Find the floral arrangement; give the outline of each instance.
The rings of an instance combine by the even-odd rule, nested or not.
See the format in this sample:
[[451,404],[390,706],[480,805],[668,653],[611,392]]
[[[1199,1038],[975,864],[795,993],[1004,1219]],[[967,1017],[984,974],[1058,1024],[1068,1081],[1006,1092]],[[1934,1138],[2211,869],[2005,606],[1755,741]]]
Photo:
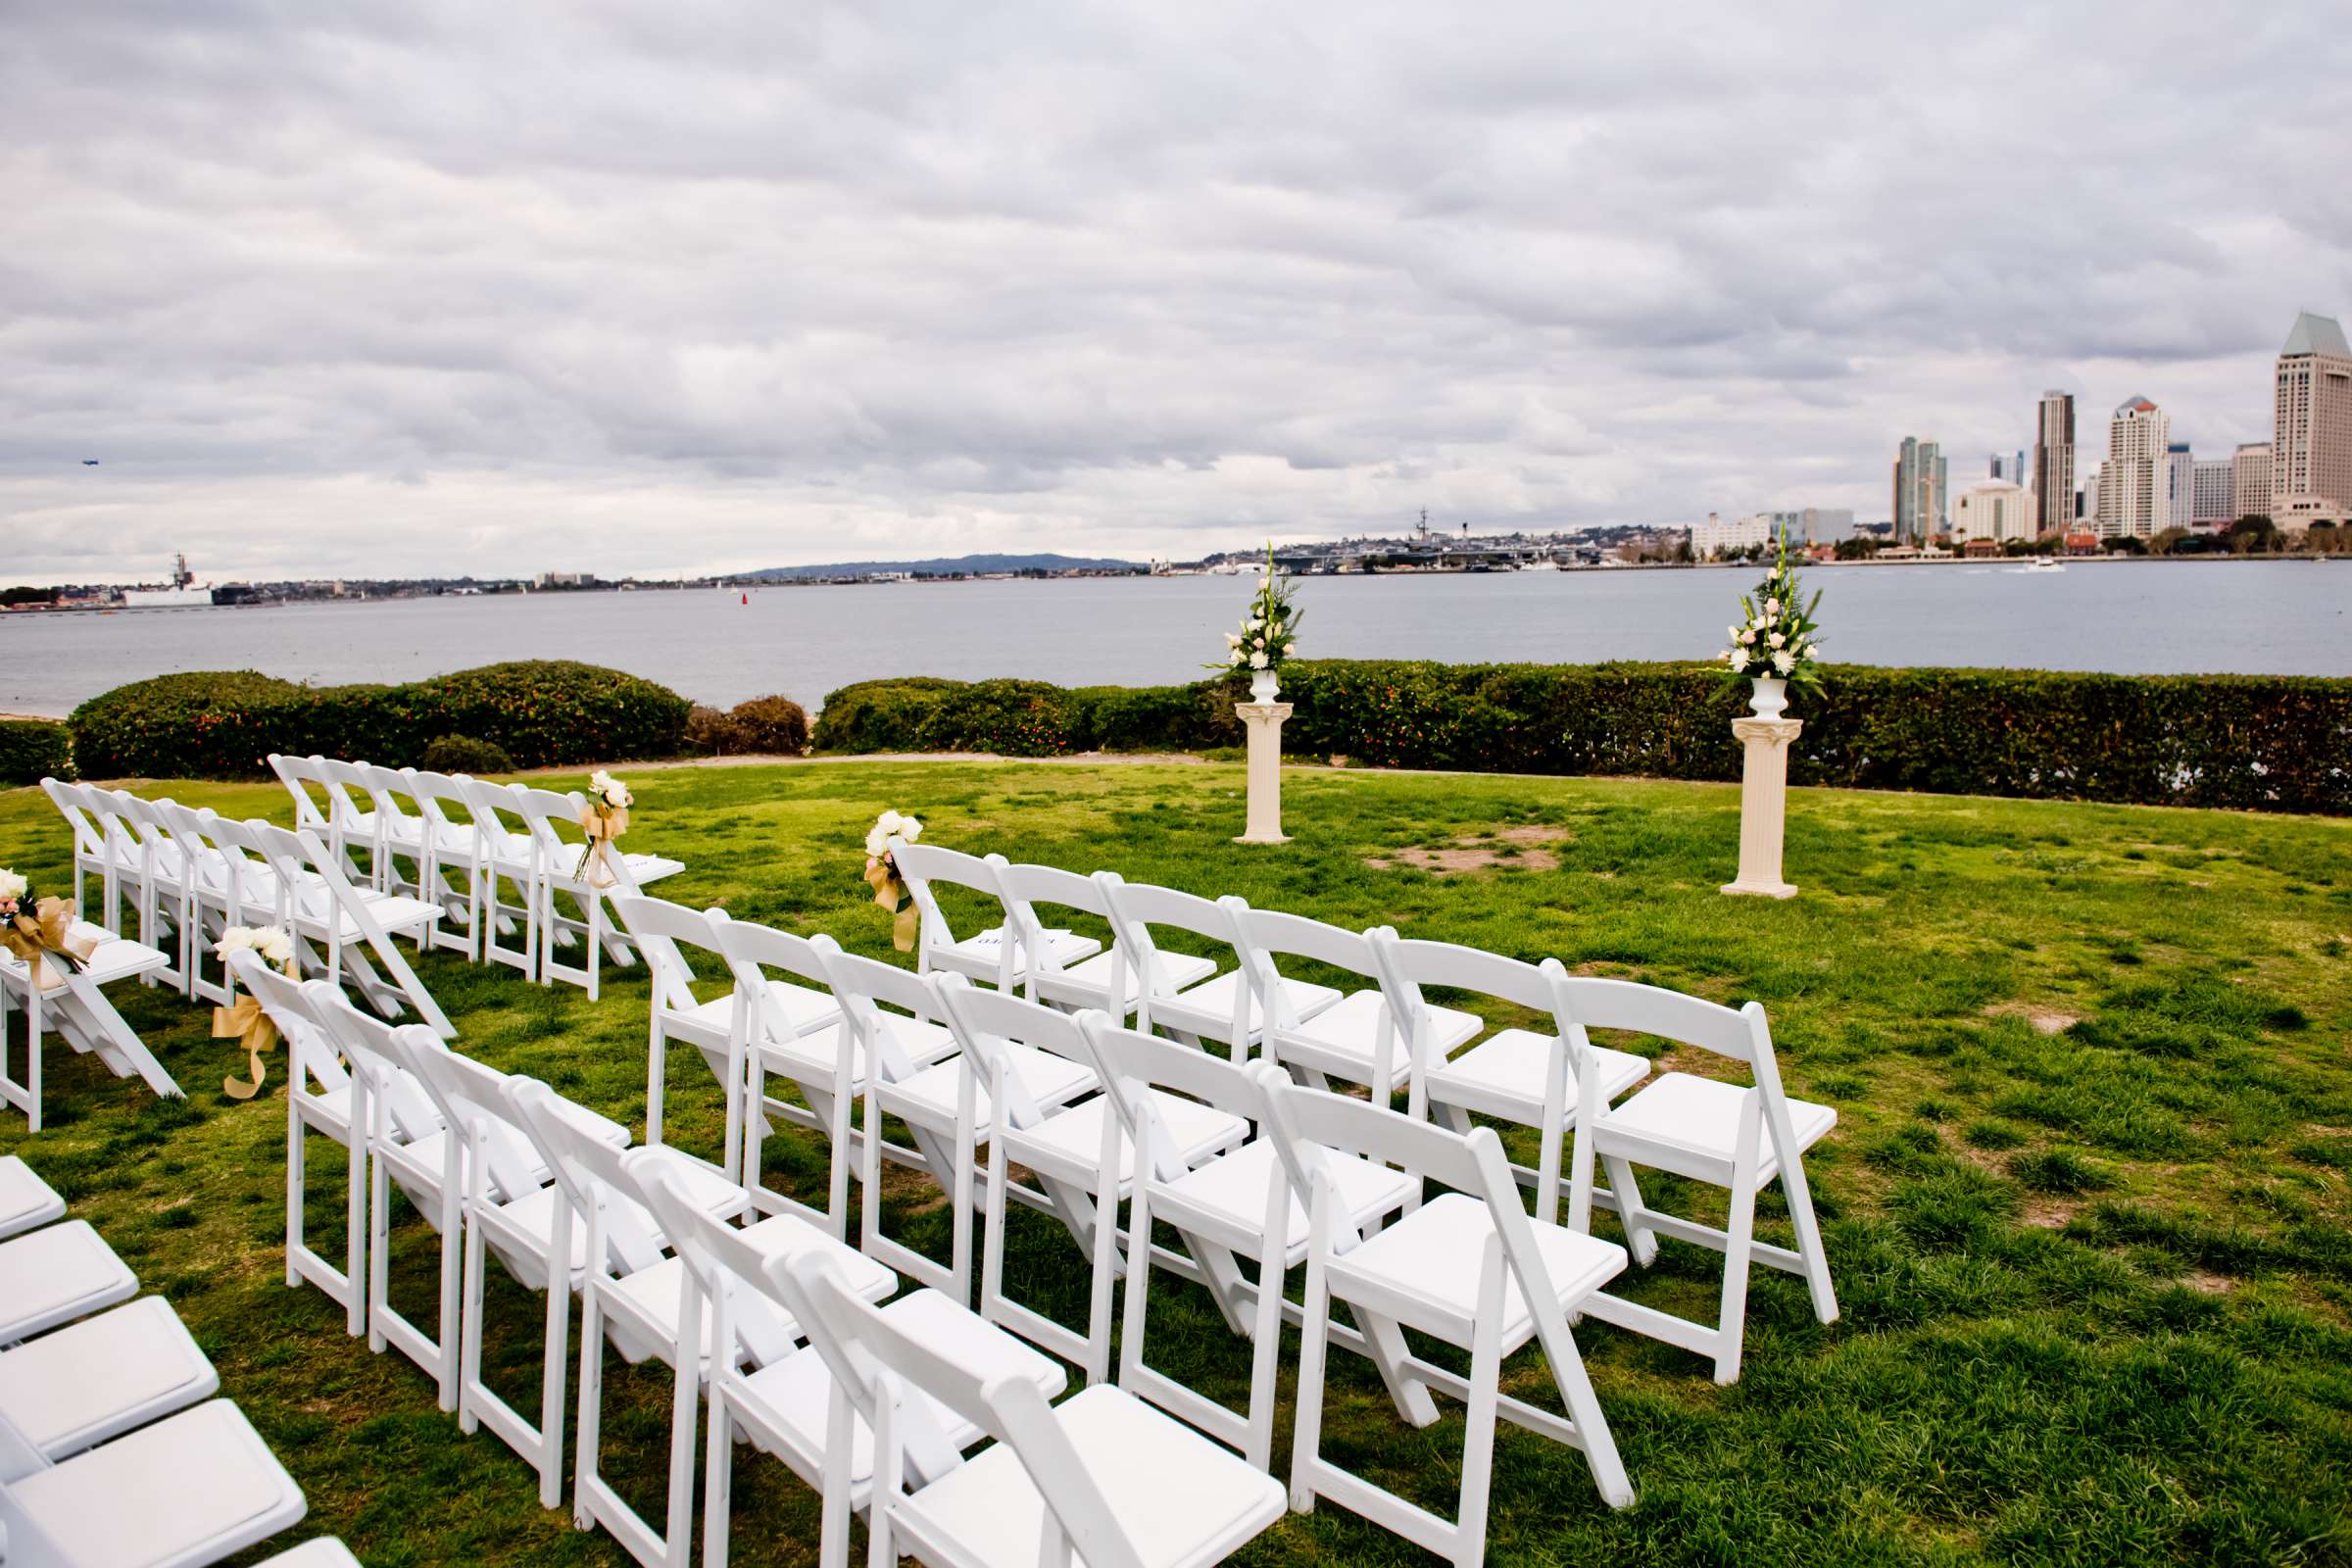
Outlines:
[[63,971],[52,959],[62,959],[66,967],[77,970],[85,965],[97,943],[73,931],[76,910],[66,899],[54,896],[35,898],[27,877],[9,869],[0,869],[0,945],[26,963],[40,990],[54,990],[64,982]]
[[[235,1039],[248,1057],[249,1079],[223,1078],[223,1093],[233,1100],[250,1100],[260,1093],[268,1075],[263,1057],[280,1038],[275,1025],[255,996],[238,996],[230,1005],[214,1007],[212,1033],[215,1039]],[[233,924],[224,928],[213,949],[224,967],[233,953],[249,951],[292,979],[297,977],[294,941],[282,926],[248,927]]]
[[1729,627],[1730,644],[1721,656],[1729,678],[1785,679],[1800,691],[1819,689],[1819,633],[1813,614],[1821,597],[1818,589],[1809,602],[1800,603],[1801,586],[1788,561],[1785,534],[1780,538],[1775,565],[1753,594],[1741,596],[1742,622]]
[[899,952],[910,952],[914,947],[919,915],[909,897],[889,846],[894,839],[910,844],[918,841],[923,829],[919,819],[888,808],[881,812],[865,837],[866,863],[863,878],[874,890],[874,904],[895,915],[894,943]]
[[633,792],[605,769],[592,772],[587,800],[577,819],[587,839],[574,877],[593,871],[591,881],[600,887],[615,880],[607,862],[611,844],[628,827],[628,810],[634,804]]
[[1228,656],[1226,662],[1206,667],[1237,672],[1278,670],[1296,652],[1298,627],[1302,615],[1293,603],[1293,583],[1276,569],[1270,541],[1257,591],[1253,596],[1238,632],[1227,634]]
[[6,869],[0,869],[0,918],[10,918],[16,915],[29,893],[29,881],[22,874]]
[[225,928],[214,946],[215,955],[224,963],[234,952],[253,951],[266,962],[282,968],[293,959],[294,948],[291,936],[282,928],[274,925],[255,928],[233,925]]

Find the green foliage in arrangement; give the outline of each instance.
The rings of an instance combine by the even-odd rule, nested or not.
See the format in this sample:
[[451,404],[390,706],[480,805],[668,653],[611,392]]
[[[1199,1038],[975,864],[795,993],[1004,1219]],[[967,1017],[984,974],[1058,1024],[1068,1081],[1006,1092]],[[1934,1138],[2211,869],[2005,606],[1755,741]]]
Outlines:
[[[864,879],[862,837],[883,806],[919,809],[928,843],[1246,900],[1356,929],[1372,924],[1766,1007],[1788,1092],[1838,1108],[1838,1125],[1805,1155],[1841,1311],[1824,1328],[1795,1276],[1753,1269],[1741,1380],[1722,1389],[1699,1358],[1589,1317],[1574,1332],[1639,1496],[1631,1510],[1603,1506],[1576,1450],[1506,1425],[1495,1447],[1491,1568],[1639,1563],[1644,1568],[2207,1568],[2219,1564],[2341,1568],[2352,1550],[2352,836],[2325,818],[1860,792],[1802,792],[1789,805],[1790,902],[1725,899],[1716,890],[1738,859],[1739,790],[1707,783],[1301,770],[1286,781],[1286,848],[1242,847],[1244,770],[1232,765],[866,762],[627,771],[641,799],[625,843],[685,862],[661,894],[906,965]],[[632,1568],[621,1545],[538,1503],[536,1474],[487,1429],[466,1435],[406,1356],[371,1353],[321,1291],[283,1285],[285,1113],[279,1053],[263,1100],[232,1102],[219,1086],[245,1056],[176,993],[129,984],[111,994],[190,1095],[171,1102],[52,1042],[42,1133],[0,1114],[0,1152],[22,1152],[180,1316],[310,1502],[304,1525],[248,1557],[313,1535],[340,1535],[365,1563],[412,1568]],[[534,1077],[644,1135],[647,969],[608,970],[600,1003],[438,950],[414,960],[474,1060]],[[1461,1404],[1441,1396],[1436,1426],[1406,1427],[1363,1357],[1334,1352],[1322,1433],[1332,1456],[1429,1508],[1452,1507],[1465,1430]],[[1248,1398],[1252,1354],[1202,1288],[1161,1270],[1152,1278],[1149,1363],[1235,1409]],[[624,1497],[660,1517],[675,1382],[669,1367],[608,1355],[601,1465]],[[812,1568],[819,1495],[779,1461],[736,1447],[732,1561],[741,1568]],[[1417,1568],[1436,1559],[1329,1501],[1237,1552],[1235,1568]],[[1007,1293],[1065,1326],[1085,1323],[1089,1271],[1058,1221],[1013,1203],[1003,1239]],[[537,1409],[547,1302],[490,1262],[480,1364],[504,1399]],[[0,795],[0,861],[52,890],[71,883],[71,835],[37,791]],[[663,1140],[704,1158],[722,1152],[727,1096],[689,1044],[668,1052]],[[1678,1314],[1712,1314],[1722,1256],[1672,1239],[1611,1291]],[[438,1236],[396,1189],[386,1257],[393,1305],[428,1324],[439,1282]],[[760,1162],[762,1184],[808,1203],[826,1199],[825,1140],[779,1117]],[[937,1190],[903,1173],[881,1183],[886,1233],[945,1258],[954,1225]],[[344,1152],[313,1132],[306,1220],[314,1247],[341,1255]],[[287,822],[291,802],[272,784],[175,786],[184,804]],[[1644,1200],[1720,1223],[1721,1192],[1644,1171]],[[1286,1327],[1278,1352],[1277,1469],[1291,1453],[1299,1335]],[[1505,1362],[1505,1389],[1551,1402],[1540,1348]],[[978,930],[1003,911],[941,888],[958,929]],[[1759,1200],[1758,1239],[1789,1244],[1778,1188]],[[1534,1024],[1515,1010],[1452,995],[1494,1024]],[[1534,1134],[1500,1126],[1514,1158],[1536,1161]],[[1605,1043],[1656,1056],[1660,1042],[1614,1034]],[[1365,983],[1285,959],[1301,980]],[[1424,870],[1409,852],[1444,849],[1452,863]],[[1710,1071],[1688,1048],[1660,1065]]]
[[[2278,676],[2125,676],[2049,671],[1836,666],[1819,691],[1790,712],[1806,726],[1790,752],[1790,780],[1796,784],[2352,814],[2352,679]],[[1456,665],[1405,661],[1296,661],[1284,667],[1282,698],[1296,709],[1283,737],[1292,753],[1384,766],[1717,780],[1738,779],[1741,755],[1728,723],[1745,710],[1746,684],[1727,688],[1716,667],[1662,663]],[[829,752],[989,751],[1030,756],[1103,750],[1208,750],[1241,742],[1233,686],[1221,679],[1178,687],[1059,689],[1040,683],[924,680],[860,682],[829,697],[816,724],[816,746]],[[1030,710],[1054,715],[1003,743],[1004,700],[986,691],[1017,686]]]
[[75,778],[71,733],[64,724],[41,720],[0,720],[0,785],[11,786],[37,783],[42,777]]
[[498,747],[518,768],[674,756],[681,752],[689,702],[662,686],[612,669],[573,662],[534,661],[488,665],[400,685],[304,686],[250,671],[178,673],[121,687],[83,704],[69,720],[82,770],[88,777],[254,777],[266,773],[270,752],[408,761],[440,737],[461,735]]

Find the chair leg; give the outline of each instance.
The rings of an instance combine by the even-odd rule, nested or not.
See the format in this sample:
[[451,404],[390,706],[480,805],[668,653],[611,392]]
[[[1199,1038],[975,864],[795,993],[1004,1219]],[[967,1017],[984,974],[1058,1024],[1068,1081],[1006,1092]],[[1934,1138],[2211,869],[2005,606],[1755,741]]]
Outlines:
[[1485,1552],[1497,1413],[1500,1361],[1498,1328],[1499,1291],[1495,1292],[1495,1314],[1483,1314],[1476,1332],[1470,1370],[1458,1514],[1453,1532],[1456,1544],[1451,1558],[1457,1568],[1482,1568]]
[[1290,1507],[1296,1512],[1308,1513],[1314,1510],[1328,1344],[1331,1302],[1325,1271],[1315,1250],[1310,1252],[1304,1295],[1299,1364],[1297,1380],[1293,1452],[1290,1476]]
[[692,1302],[693,1310],[680,1325],[673,1379],[673,1402],[663,1543],[664,1568],[686,1568],[691,1538],[696,1427],[700,1408],[700,1373],[702,1329],[706,1316],[700,1298]]
[[649,1026],[649,1037],[646,1144],[657,1145],[662,1143],[667,1043],[659,1015],[660,1004],[657,997]]
[[1634,1260],[1645,1268],[1654,1262],[1658,1250],[1657,1236],[1643,1221],[1646,1212],[1631,1163],[1623,1156],[1605,1156],[1603,1162],[1609,1174],[1611,1190],[1617,1201],[1619,1218]]
[[347,1212],[346,1279],[348,1283],[347,1334],[357,1338],[366,1332],[366,1281],[368,1275],[367,1197],[369,1165],[368,1140],[361,1124],[368,1114],[362,1099],[355,1095],[352,1102],[350,1140],[347,1152],[346,1206]]
[[591,1483],[598,1475],[601,1433],[601,1402],[606,1344],[600,1296],[592,1283],[584,1291],[573,1497],[573,1521],[575,1529],[586,1532],[594,1527],[589,1494]]
[[567,1262],[550,1255],[540,1427],[540,1498],[544,1508],[559,1507],[562,1501],[564,1402],[566,1387],[570,1292],[567,1286]]
[[733,1421],[727,1410],[722,1374],[714,1365],[710,1389],[705,1465],[704,1568],[726,1568],[731,1521]]
[[1781,1177],[1797,1242],[1797,1250],[1804,1262],[1804,1273],[1817,1320],[1826,1325],[1837,1321],[1838,1310],[1825,1250],[1803,1168],[1792,1160],[1785,1163]]
[[[298,1078],[287,1085],[286,1193],[286,1227],[285,1283],[290,1288],[298,1287],[302,1280],[294,1259],[304,1244],[305,1136],[295,1098],[301,1092]],[[347,1284],[356,1286],[356,1279],[347,1279]]]
[[[478,1225],[467,1225],[464,1251],[463,1303],[461,1310],[458,1354],[458,1412],[460,1430],[469,1436],[478,1430],[479,1420],[473,1391],[481,1379],[481,1334],[486,1265],[486,1243]],[[448,1343],[445,1319],[444,1346]]]
[[1755,1190],[1752,1177],[1743,1172],[1736,1181],[1731,1193],[1714,1376],[1718,1385],[1730,1385],[1738,1380],[1743,1341],[1747,1281],[1751,1262]]

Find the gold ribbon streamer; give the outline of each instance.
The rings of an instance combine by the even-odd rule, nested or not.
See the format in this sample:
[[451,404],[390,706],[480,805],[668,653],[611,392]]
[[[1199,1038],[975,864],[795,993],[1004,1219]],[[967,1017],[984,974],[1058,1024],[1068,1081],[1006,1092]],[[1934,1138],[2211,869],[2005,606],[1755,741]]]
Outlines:
[[875,889],[874,903],[885,910],[896,913],[893,930],[894,944],[899,952],[913,952],[919,924],[919,910],[908,899],[906,889],[896,873],[895,865],[886,858],[870,858],[863,879]]
[[70,961],[77,969],[85,965],[99,945],[100,939],[73,932],[75,910],[65,899],[53,896],[39,900],[31,916],[21,911],[0,922],[0,943],[26,964],[39,990],[46,993],[64,985],[65,972],[49,958],[54,954]]
[[[262,1056],[276,1045],[281,1035],[257,999],[249,995],[240,996],[230,1006],[213,1008],[212,1037],[218,1039],[235,1038],[248,1055],[251,1082],[244,1082],[232,1076],[223,1079],[223,1093],[233,1100],[243,1101],[256,1097],[267,1080],[267,1068]],[[291,961],[282,970],[290,980],[299,978]]]
[[588,840],[574,873],[575,878],[585,874],[591,886],[602,887],[612,885],[617,880],[609,860],[612,843],[628,827],[627,808],[615,808],[590,803],[582,807],[576,820]]

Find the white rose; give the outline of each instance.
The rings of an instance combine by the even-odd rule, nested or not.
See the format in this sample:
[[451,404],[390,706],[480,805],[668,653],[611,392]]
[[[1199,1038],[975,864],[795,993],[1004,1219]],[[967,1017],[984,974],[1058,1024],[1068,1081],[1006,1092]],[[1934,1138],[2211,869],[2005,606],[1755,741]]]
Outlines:
[[1251,654],[1250,661],[1250,666],[1254,669],[1265,669],[1268,665],[1268,660],[1266,654],[1261,652]]
[[1793,666],[1794,662],[1790,655],[1783,651],[1772,656],[1772,664],[1781,675],[1785,676],[1788,674]]
[[1245,653],[1237,647],[1231,655],[1231,663],[1237,667],[1243,664],[1247,659]]
[[1237,648],[1241,645],[1242,639],[1238,633],[1227,633],[1227,640],[1229,648]]
[[1749,656],[1743,651],[1734,653],[1731,662],[1731,667],[1735,673],[1744,671],[1750,662]]
[[1780,612],[1780,603],[1777,598],[1768,598],[1764,606],[1764,613],[1767,618],[1777,616]]
[[864,840],[864,849],[869,858],[878,858],[885,853],[888,836],[877,826],[869,831]]
[[28,890],[28,883],[25,877],[11,870],[0,870],[0,899],[22,899]]
[[224,963],[233,953],[254,950],[257,945],[257,933],[252,929],[239,925],[225,927],[215,946],[216,955]]
[[1753,628],[1742,628],[1737,632],[1737,641],[1742,645],[1753,644],[1755,634]]
[[1250,632],[1255,632],[1261,629],[1264,623],[1263,618],[1253,616],[1246,622],[1245,629]]
[[1769,645],[1776,649],[1782,648],[1786,641],[1784,634],[1776,631],[1770,634],[1768,638]]
[[273,964],[282,965],[292,958],[294,950],[290,936],[281,928],[272,925],[254,933],[254,947],[265,959]]
[[887,836],[895,833],[901,824],[902,816],[894,809],[885,809],[878,816],[875,825],[878,831]]
[[919,820],[911,816],[902,817],[899,837],[904,841],[910,844],[918,841],[923,830],[922,825]]
[[592,772],[590,781],[591,791],[601,795],[606,793],[612,788],[613,781],[610,771],[600,769]]

